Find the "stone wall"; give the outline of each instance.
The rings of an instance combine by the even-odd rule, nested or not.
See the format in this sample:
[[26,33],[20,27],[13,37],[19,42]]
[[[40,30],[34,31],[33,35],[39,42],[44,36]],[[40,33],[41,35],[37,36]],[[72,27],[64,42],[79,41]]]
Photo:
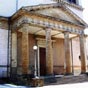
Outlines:
[[54,68],[54,73],[57,74],[63,74],[64,72],[64,59],[65,57],[64,52],[65,54],[64,47],[64,40],[62,39],[56,39],[56,41],[53,45],[53,54]]
[[86,61],[87,71],[88,73],[88,36],[84,39],[87,41],[84,42],[86,42],[85,46],[86,52],[85,50],[86,54]]
[[80,45],[79,38],[77,37],[73,39],[72,40],[72,47],[73,59],[73,66],[74,74],[80,74],[81,70],[81,62],[79,58],[80,54]]
[[[64,51],[64,39],[60,39],[58,38],[58,39],[56,37],[55,42],[53,42],[53,63],[54,63],[53,66],[54,67],[54,74],[64,74],[64,71],[65,71],[65,62],[64,61],[65,61],[65,51]],[[79,44],[79,38],[74,38],[72,39],[72,53],[73,53],[73,69],[74,69],[74,75],[76,72],[77,74],[80,73],[81,69],[80,69],[81,64],[80,64],[79,55],[80,55],[80,44]],[[35,35],[29,34],[29,70],[33,71],[34,70],[34,50],[33,50],[33,47],[35,44],[37,42],[35,40],[36,40],[36,37],[34,36]],[[18,49],[17,52],[18,52],[18,63],[19,65],[17,65],[21,67],[22,66],[22,63],[21,63],[21,46],[22,46],[21,39],[22,39],[22,33],[20,33],[18,34]],[[71,59],[72,59],[72,54],[71,54]],[[72,60],[71,60],[71,64],[72,64]],[[41,35],[40,38],[42,38]],[[70,47],[71,48],[71,47]],[[71,68],[72,68],[72,67]]]
[[3,17],[0,17],[0,77],[7,77],[7,71],[8,57],[8,29],[7,31],[8,27],[8,19]]
[[7,74],[7,66],[8,60],[7,62],[8,56],[7,58],[8,54],[7,56],[8,53],[7,51],[8,49],[8,30],[2,29],[0,29],[0,77],[5,77]]

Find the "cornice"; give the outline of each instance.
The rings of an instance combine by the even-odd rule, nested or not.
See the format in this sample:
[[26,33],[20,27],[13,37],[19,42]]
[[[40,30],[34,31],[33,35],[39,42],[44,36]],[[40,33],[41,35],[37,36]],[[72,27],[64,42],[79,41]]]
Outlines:
[[52,18],[52,19],[48,17],[49,18],[43,17],[41,17],[39,13],[39,15],[37,14],[35,15],[34,13],[30,13],[30,14],[27,15],[27,14],[24,16],[22,16],[24,17],[19,20],[14,22],[16,23],[13,23],[12,28],[13,30],[17,29],[16,30],[23,27],[23,25],[27,24],[32,26],[36,26],[44,28],[50,28],[55,29],[61,31],[66,31],[76,34],[80,34],[84,33],[83,30],[84,32],[83,28],[84,30],[84,26],[71,24],[71,23],[66,22],[59,20],[61,21],[56,20]]
[[[19,20],[21,17],[24,17],[25,18],[25,16],[28,16],[30,18],[30,17],[34,19],[38,19],[39,18],[39,19],[50,20],[54,22],[62,22],[62,23],[66,23],[66,24],[74,25],[74,26],[78,26],[84,28],[85,28],[84,25],[81,25],[81,24],[76,24],[68,21],[62,20],[62,19],[58,19],[50,16],[52,16],[42,15],[43,14],[33,13],[33,12],[29,12],[24,10],[24,9],[23,12],[21,11],[23,13],[22,15],[21,13],[19,14],[20,15],[15,18],[15,19],[12,19],[12,23],[14,23],[14,21]],[[23,14],[24,14],[24,15]]]
[[83,10],[82,6],[72,3],[68,2],[64,0],[52,0],[55,1],[58,3],[61,3],[69,6],[70,7],[76,8],[77,9],[83,11]]
[[[85,25],[86,26],[88,26],[88,24],[87,24],[78,16],[69,9],[66,5],[67,4],[59,3],[53,3],[53,4],[39,5],[35,6],[31,6],[23,7],[22,10],[25,10],[30,12],[34,12],[34,11],[46,9],[51,8],[56,8],[60,7],[61,8],[65,10],[63,11],[66,11],[71,15],[77,20],[81,23]],[[63,3],[63,0],[59,0],[62,1]],[[64,0],[64,2],[65,2],[65,1]],[[68,3],[68,2],[67,1],[67,3]],[[75,5],[75,4],[74,3],[74,5]]]
[[[20,11],[16,13],[11,19],[12,22],[16,20],[21,18],[22,17],[26,15],[30,17],[30,15],[33,16],[40,17],[46,19],[48,19],[54,21],[58,21],[59,23],[59,21],[73,25],[80,26],[80,27],[84,27],[84,25],[80,24],[76,24],[71,22],[60,19],[59,19],[45,15],[40,14],[36,13],[32,12],[34,11],[29,11],[22,8],[23,9],[18,10]],[[30,8],[30,10],[31,10],[31,9]],[[73,14],[73,13],[72,12],[72,14]]]
[[3,29],[8,29],[8,18],[1,16],[0,17],[0,28]]
[[0,21],[8,21],[8,17],[6,17],[0,16]]

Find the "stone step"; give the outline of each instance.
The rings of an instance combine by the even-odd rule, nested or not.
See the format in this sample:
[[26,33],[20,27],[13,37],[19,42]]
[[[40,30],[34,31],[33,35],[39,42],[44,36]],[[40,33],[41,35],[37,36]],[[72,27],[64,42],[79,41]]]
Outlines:
[[44,78],[44,84],[55,83],[57,82],[57,80],[55,76],[47,76],[45,77]]
[[[69,83],[79,83],[79,82],[85,82],[88,81],[88,76],[87,75],[79,75],[79,76],[63,76],[63,77],[56,77],[54,79],[52,78],[52,80],[51,80],[51,78],[46,79],[49,80],[51,84],[56,85],[56,84],[69,84]],[[52,80],[54,80],[55,79],[55,82],[52,82]],[[47,85],[45,81],[45,84]],[[47,82],[49,84],[49,82]],[[46,80],[45,80],[46,81]],[[51,81],[50,80],[51,80]]]

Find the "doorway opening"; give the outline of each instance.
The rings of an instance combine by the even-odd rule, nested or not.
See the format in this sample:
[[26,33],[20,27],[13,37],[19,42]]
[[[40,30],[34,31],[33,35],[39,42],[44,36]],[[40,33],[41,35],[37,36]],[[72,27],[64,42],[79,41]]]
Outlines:
[[42,47],[39,47],[39,51],[40,63],[40,76],[45,76],[46,74],[46,48]]

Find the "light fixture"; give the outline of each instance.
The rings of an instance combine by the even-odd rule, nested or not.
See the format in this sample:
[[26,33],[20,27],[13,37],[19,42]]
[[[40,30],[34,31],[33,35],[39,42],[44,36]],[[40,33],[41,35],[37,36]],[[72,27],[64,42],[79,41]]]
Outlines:
[[35,61],[34,67],[35,67],[34,73],[35,79],[37,76],[37,48],[38,48],[35,44],[33,47],[34,53],[35,59],[34,57]]
[[38,47],[35,45],[34,47],[33,45],[33,50],[37,50]]

